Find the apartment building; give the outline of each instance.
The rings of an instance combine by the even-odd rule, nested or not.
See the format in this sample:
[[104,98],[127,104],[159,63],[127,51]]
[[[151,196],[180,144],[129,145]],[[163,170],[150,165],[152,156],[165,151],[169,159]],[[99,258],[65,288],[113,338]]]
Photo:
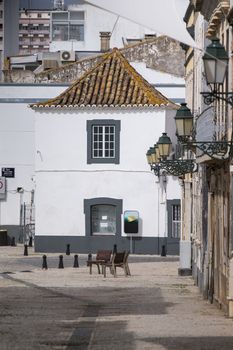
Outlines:
[[50,10],[46,9],[45,10],[37,9],[39,10],[33,9],[20,9],[19,14],[19,54],[30,54],[49,51],[50,31]]

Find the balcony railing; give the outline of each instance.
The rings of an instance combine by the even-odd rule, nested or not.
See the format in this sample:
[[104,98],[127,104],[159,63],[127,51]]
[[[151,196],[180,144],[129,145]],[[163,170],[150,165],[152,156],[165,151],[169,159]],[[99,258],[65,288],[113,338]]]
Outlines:
[[50,45],[46,42],[25,42],[21,43],[20,41],[19,45],[21,46],[25,46],[26,45],[31,47],[34,46],[46,46]]
[[28,30],[20,29],[19,32],[19,34],[27,35],[30,34],[36,35],[43,34],[49,35],[50,33],[50,31],[48,30],[42,29],[44,30],[35,29],[37,30]]

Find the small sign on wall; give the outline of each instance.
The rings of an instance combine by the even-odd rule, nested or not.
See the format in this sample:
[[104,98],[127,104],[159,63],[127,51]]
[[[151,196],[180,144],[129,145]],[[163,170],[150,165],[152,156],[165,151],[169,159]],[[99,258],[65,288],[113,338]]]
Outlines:
[[13,178],[15,177],[15,168],[2,168],[2,177]]
[[124,232],[130,234],[137,234],[139,231],[138,225],[139,221],[139,212],[137,211],[125,211],[124,214]]

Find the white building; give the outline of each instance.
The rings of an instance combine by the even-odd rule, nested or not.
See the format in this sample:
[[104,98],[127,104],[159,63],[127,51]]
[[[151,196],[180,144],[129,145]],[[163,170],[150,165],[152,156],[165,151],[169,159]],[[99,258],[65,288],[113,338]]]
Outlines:
[[50,33],[50,10],[46,9],[42,10],[20,9],[19,14],[19,54],[22,55],[31,54],[35,54],[39,52],[44,52],[49,51]]
[[[23,241],[24,208],[33,208],[33,200],[35,188],[35,130],[34,115],[27,105],[36,101],[42,101],[56,95],[62,91],[65,87],[57,86],[43,86],[32,84],[0,84],[0,176],[4,175],[4,168],[11,169],[11,175],[8,170],[8,176],[12,176],[6,178],[6,187],[5,198],[0,198],[0,227],[8,230],[9,237],[15,237],[17,242],[18,240]],[[34,218],[28,217],[25,224],[34,224]]]
[[179,239],[173,236],[173,213],[179,208],[179,186],[177,180],[172,177],[162,176],[158,181],[148,168],[145,158],[146,149],[157,141],[166,128],[166,123],[172,125],[176,106],[144,80],[132,67],[118,50],[114,49],[111,53],[103,55],[102,61],[57,97],[43,103],[33,104],[31,113],[35,114],[36,163],[35,168],[36,192],[36,226],[35,247],[36,251],[64,251],[66,244],[70,244],[73,251],[88,252],[103,248],[112,248],[115,243],[119,249],[129,249],[130,240],[124,229],[124,212],[133,210],[139,213],[139,232],[133,236],[132,252],[156,254],[161,252],[161,246],[166,244],[168,253],[173,254],[178,252]]
[[[0,117],[0,130],[1,134],[0,143],[0,171],[4,168],[13,168],[15,171],[15,178],[6,178],[7,184],[7,192],[6,199],[0,201],[0,222],[1,228],[7,228],[9,236],[23,237],[23,227],[21,226],[24,221],[24,207],[31,209],[31,202],[33,198],[33,191],[38,192],[35,188],[35,159],[34,155],[35,141],[35,113],[27,106],[29,104],[46,101],[62,93],[70,84],[68,83],[58,83],[61,76],[57,75],[58,82],[56,82],[56,71],[55,69],[52,84],[45,83],[33,84],[0,84],[0,106],[1,110]],[[184,102],[185,88],[183,78],[165,73],[167,68],[161,65],[161,71],[148,68],[146,62],[131,62],[136,70],[164,95],[170,100],[176,103]],[[176,181],[174,186],[174,182],[168,176],[168,200],[179,198],[179,187]],[[157,141],[158,135],[154,131],[150,130],[154,138],[148,139],[143,151],[145,153],[149,146],[153,145]],[[166,130],[171,138],[175,133],[173,124],[170,119],[166,126]],[[153,185],[156,178],[149,171],[145,158],[143,158],[143,165],[148,172],[148,176],[153,179]],[[135,53],[130,59],[134,61],[138,61],[142,58]],[[64,77],[69,76],[70,72],[70,66],[67,66],[67,71],[64,70]],[[164,57],[161,51],[158,61],[154,60],[153,63],[157,68],[160,57]],[[142,52],[140,44],[139,47],[134,45],[134,50]],[[73,77],[76,73],[79,78],[81,74],[78,70],[72,73]],[[175,193],[170,192],[169,187],[174,187]],[[31,222],[31,218],[27,218],[26,224]],[[158,228],[164,221],[161,219]],[[175,135],[172,141],[176,142]],[[152,44],[148,43],[150,50]],[[84,67],[82,74],[86,73]],[[21,187],[23,191],[17,192]],[[169,220],[169,225],[171,228],[171,220]],[[172,59],[168,54],[167,59]],[[160,236],[164,228],[161,228]],[[94,67],[93,63],[89,68]],[[92,57],[88,59],[92,62]],[[102,60],[100,58],[96,64]],[[165,206],[161,203],[160,207]],[[35,155],[40,157],[39,153]],[[171,52],[168,47],[167,51]],[[51,70],[49,75],[52,76]]]
[[144,38],[146,34],[154,34],[148,29],[129,21],[89,4],[85,3],[86,4],[72,5],[68,6],[68,11],[51,11],[51,20],[50,51],[52,52],[56,51],[97,52],[101,51],[100,38],[100,33],[102,32],[111,34],[110,47],[121,47],[125,44],[132,43],[132,40],[140,40]]

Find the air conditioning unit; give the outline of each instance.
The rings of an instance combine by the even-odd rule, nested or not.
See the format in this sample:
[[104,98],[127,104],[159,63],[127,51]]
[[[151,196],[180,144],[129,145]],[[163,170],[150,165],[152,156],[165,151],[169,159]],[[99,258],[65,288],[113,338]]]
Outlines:
[[73,51],[60,51],[60,60],[63,61],[75,61],[75,52]]

